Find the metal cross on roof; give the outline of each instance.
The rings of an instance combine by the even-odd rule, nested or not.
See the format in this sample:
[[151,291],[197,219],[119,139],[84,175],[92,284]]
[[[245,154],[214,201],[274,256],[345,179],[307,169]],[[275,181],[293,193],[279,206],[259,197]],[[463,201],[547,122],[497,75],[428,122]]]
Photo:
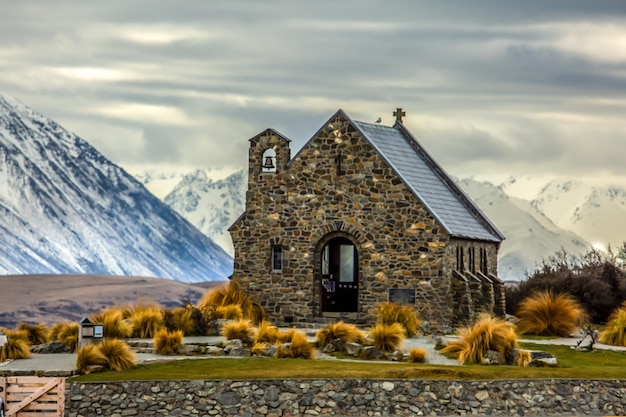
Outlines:
[[402,123],[402,119],[405,115],[406,117],[406,112],[403,111],[402,108],[397,108],[396,111],[393,112],[393,116],[395,116],[397,121],[401,123]]

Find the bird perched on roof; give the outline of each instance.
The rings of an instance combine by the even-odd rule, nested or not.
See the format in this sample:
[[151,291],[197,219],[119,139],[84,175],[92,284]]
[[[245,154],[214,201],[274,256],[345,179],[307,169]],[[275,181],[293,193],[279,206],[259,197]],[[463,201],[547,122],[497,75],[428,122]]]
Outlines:
[[377,117],[379,118],[374,122],[377,123],[381,123],[382,121],[381,117]]

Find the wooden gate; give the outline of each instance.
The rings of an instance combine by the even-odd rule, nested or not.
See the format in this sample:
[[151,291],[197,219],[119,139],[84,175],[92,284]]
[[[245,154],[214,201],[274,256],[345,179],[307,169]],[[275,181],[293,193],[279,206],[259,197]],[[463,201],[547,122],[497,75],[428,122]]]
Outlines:
[[24,417],[28,416],[47,417],[63,417],[64,407],[65,379],[61,378],[24,376],[12,377],[0,378],[0,385],[3,389],[2,394],[5,400],[6,412],[6,417]]

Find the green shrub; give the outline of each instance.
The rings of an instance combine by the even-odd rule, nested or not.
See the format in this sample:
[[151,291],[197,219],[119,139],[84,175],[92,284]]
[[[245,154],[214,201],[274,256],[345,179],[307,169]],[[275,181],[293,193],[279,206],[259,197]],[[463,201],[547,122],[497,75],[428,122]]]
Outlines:
[[374,347],[383,352],[392,352],[401,349],[405,339],[406,332],[403,326],[398,323],[393,323],[389,325],[379,323],[370,329],[369,334],[369,341]]
[[516,315],[519,320],[517,324],[517,329],[520,334],[525,334],[568,337],[585,320],[586,314],[584,310],[576,300],[576,299],[568,294],[554,294],[549,291],[537,293],[521,302],[517,311]]
[[604,329],[600,332],[599,339],[600,343],[617,346],[626,346],[626,302],[622,307],[615,310],[611,315]]
[[366,340],[365,334],[354,325],[345,323],[342,320],[336,323],[332,323],[325,327],[319,329],[316,334],[316,343],[322,348],[332,341],[332,340],[339,339],[346,343],[360,342],[361,343]]
[[181,330],[169,331],[166,329],[161,329],[156,335],[154,341],[154,345],[157,353],[161,355],[173,355],[177,354],[179,349],[183,343],[183,333]]
[[517,338],[514,325],[497,318],[494,318],[483,312],[472,326],[459,329],[457,333],[460,339],[449,342],[442,350],[443,353],[449,353],[457,357],[460,363],[481,364],[488,350],[498,351],[505,359],[512,357],[513,349],[517,348]]
[[391,303],[380,303],[376,309],[376,314],[378,318],[378,323],[389,325],[396,323],[402,324],[406,331],[406,337],[412,337],[418,334],[420,326],[422,322],[418,317],[414,306]]

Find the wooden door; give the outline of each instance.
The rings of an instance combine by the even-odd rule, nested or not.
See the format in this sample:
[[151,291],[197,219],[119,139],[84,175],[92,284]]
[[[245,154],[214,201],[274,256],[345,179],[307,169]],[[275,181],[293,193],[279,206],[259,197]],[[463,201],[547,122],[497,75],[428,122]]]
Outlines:
[[324,247],[322,251],[322,279],[321,283],[322,305],[322,312],[358,312],[358,254],[355,246],[349,239],[343,238],[335,238],[328,242]]

